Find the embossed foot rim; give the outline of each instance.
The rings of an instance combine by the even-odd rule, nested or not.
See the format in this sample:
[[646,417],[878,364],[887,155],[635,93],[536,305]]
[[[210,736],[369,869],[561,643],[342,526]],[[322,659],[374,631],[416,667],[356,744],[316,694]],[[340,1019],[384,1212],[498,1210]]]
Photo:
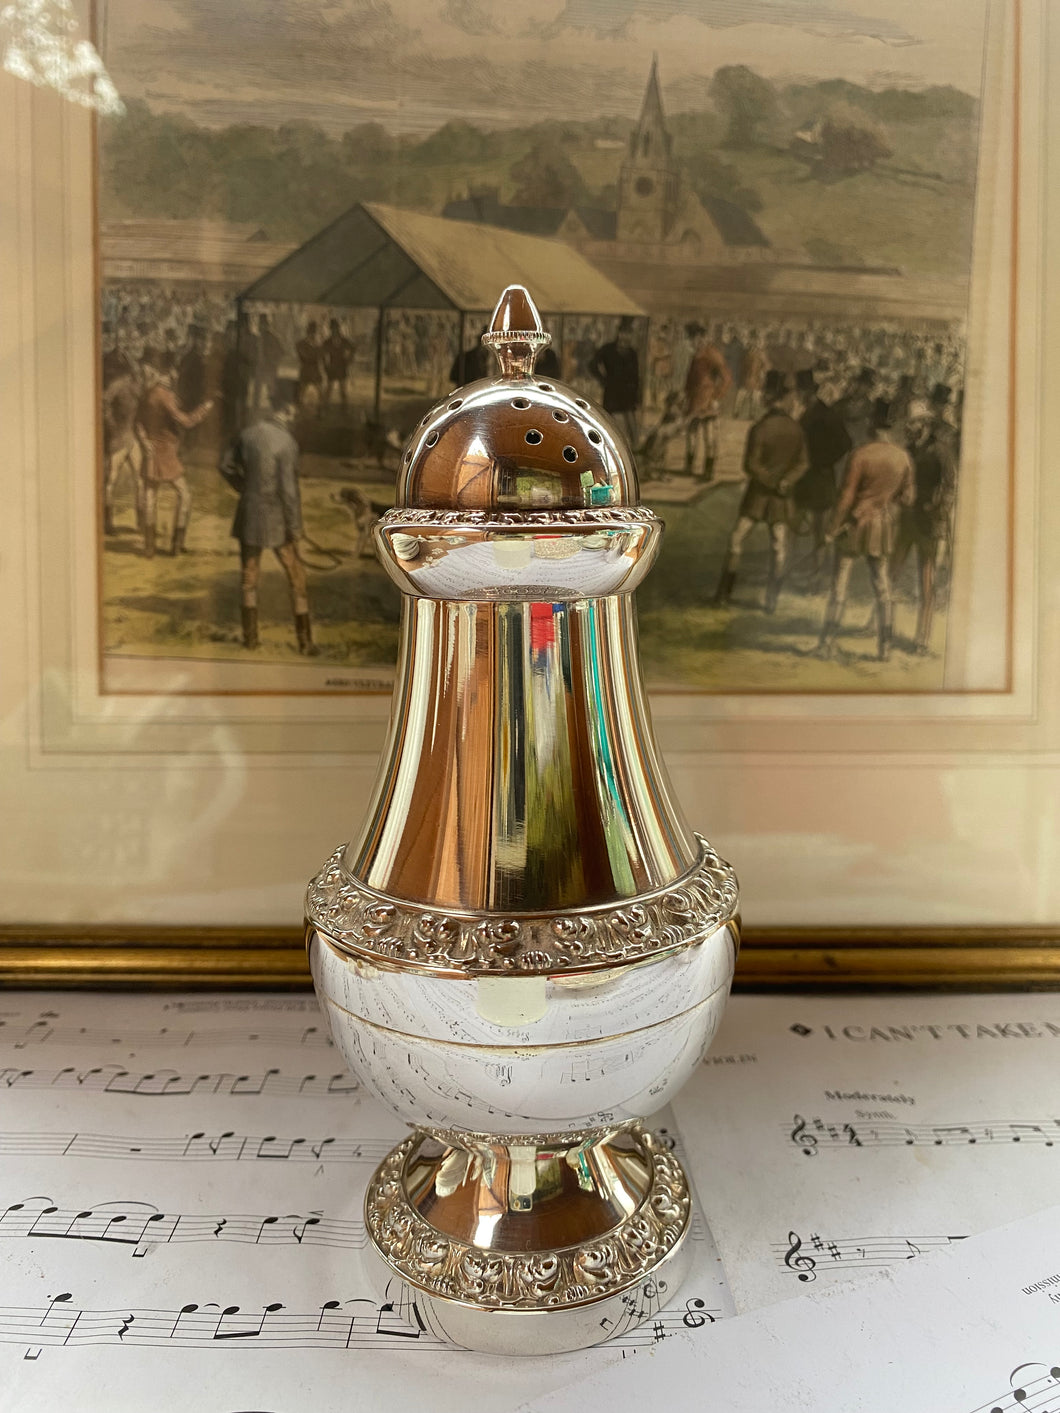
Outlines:
[[366,1195],[365,1216],[371,1243],[391,1280],[399,1276],[427,1327],[458,1344],[485,1352],[527,1355],[562,1352],[601,1343],[654,1317],[674,1299],[692,1257],[687,1240],[691,1214],[690,1188],[680,1163],[656,1138],[638,1128],[630,1132],[644,1162],[647,1182],[635,1207],[607,1230],[574,1244],[532,1250],[499,1250],[449,1236],[422,1216],[407,1193],[407,1168],[428,1136],[417,1132],[394,1149],[375,1172]]

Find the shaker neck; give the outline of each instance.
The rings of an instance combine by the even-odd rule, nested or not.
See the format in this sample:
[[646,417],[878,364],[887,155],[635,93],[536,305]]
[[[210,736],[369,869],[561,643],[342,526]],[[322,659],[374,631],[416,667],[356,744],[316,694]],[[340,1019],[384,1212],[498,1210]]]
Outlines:
[[666,886],[687,873],[698,857],[698,844],[680,812],[656,747],[640,678],[633,604],[626,594],[566,603],[488,603],[409,597],[404,600],[401,655],[388,746],[362,835],[347,849],[346,864],[353,876],[382,894],[428,905],[474,911],[534,911],[617,903]]

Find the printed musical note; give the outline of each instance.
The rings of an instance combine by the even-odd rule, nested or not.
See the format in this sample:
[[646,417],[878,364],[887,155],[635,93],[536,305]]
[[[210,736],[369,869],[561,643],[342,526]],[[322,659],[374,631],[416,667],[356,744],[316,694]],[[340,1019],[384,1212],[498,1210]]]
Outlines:
[[878,1121],[868,1124],[835,1126],[817,1118],[808,1120],[797,1113],[793,1118],[794,1127],[783,1125],[787,1138],[807,1156],[813,1156],[825,1149],[832,1151],[847,1147],[934,1146],[994,1146],[1014,1143],[1052,1145],[1060,1135],[1060,1119],[1043,1119],[1035,1122],[1009,1120],[939,1125],[926,1124],[910,1125],[894,1121]]
[[[312,1313],[291,1312],[278,1300],[245,1311],[238,1305],[188,1303],[176,1310],[141,1309],[91,1310],[64,1305],[61,1320],[53,1314],[56,1300],[45,1310],[0,1306],[0,1343],[26,1343],[28,1357],[37,1357],[32,1350],[59,1346],[112,1345],[128,1347],[165,1345],[186,1348],[215,1348],[233,1344],[244,1348],[248,1342],[261,1349],[314,1348],[332,1349],[385,1347],[400,1337],[396,1330],[377,1330],[378,1308],[373,1301],[336,1302],[331,1300]],[[428,1342],[436,1348],[445,1348],[445,1341],[427,1334]],[[342,1310],[343,1304],[369,1308],[352,1312]]]
[[[1018,1365],[1009,1375],[1009,1391],[999,1399],[971,1411],[971,1413],[1011,1413],[1018,1409],[1034,1409],[1038,1413],[1056,1413],[1060,1406],[1060,1366],[1048,1366],[1038,1360]],[[1032,1373],[1039,1369],[1042,1373]]]
[[968,1125],[950,1125],[948,1126],[933,1126],[930,1132],[934,1135],[932,1141],[937,1146],[952,1143],[962,1143],[973,1144],[977,1142],[980,1135],[976,1134]]
[[71,1301],[73,1298],[72,1292],[66,1292],[50,1298],[50,1302],[45,1312],[40,1321],[42,1326],[48,1321],[52,1314],[54,1307],[58,1304],[64,1304]]
[[131,1049],[140,1049],[148,1046],[177,1048],[259,1044],[264,1048],[287,1046],[298,1048],[332,1048],[332,1041],[323,1027],[315,1025],[297,1028],[266,1027],[258,1029],[224,1027],[133,1029],[117,1032],[89,1027],[53,1025],[54,1013],[46,1014],[23,1028],[5,1019],[0,1019],[0,1045],[8,1044],[19,1050],[29,1047],[72,1045],[89,1046],[122,1046]]
[[[255,1317],[242,1315],[238,1305],[229,1306],[220,1312],[212,1339],[216,1341],[251,1338],[258,1338],[262,1335],[267,1317],[284,1308],[282,1303],[276,1302],[264,1306],[260,1318],[255,1322]],[[241,1317],[238,1321],[233,1318],[237,1316]]]
[[[73,1306],[70,1292],[54,1297],[48,1307],[0,1307],[0,1342],[26,1345],[26,1357],[36,1358],[35,1350],[69,1346],[90,1346],[212,1348],[230,1346],[280,1350],[296,1348],[382,1350],[400,1345],[454,1352],[450,1343],[431,1329],[426,1313],[409,1297],[377,1304],[367,1299],[327,1300],[311,1311],[293,1310],[279,1300],[246,1309],[236,1305],[188,1303],[175,1309],[90,1309]],[[689,1299],[684,1310],[661,1311],[649,1324],[617,1334],[614,1343],[630,1347],[654,1344],[684,1328],[699,1328],[715,1321],[720,1312],[707,1309],[702,1299]]]
[[380,1306],[376,1324],[376,1333],[385,1334],[404,1339],[419,1339],[427,1330],[418,1307],[414,1302],[410,1303],[413,1322],[409,1322],[404,1311],[397,1311],[393,1302],[387,1301]]
[[808,1282],[816,1279],[816,1261],[806,1253],[802,1252],[801,1238],[792,1230],[789,1234],[789,1247],[784,1257],[784,1265],[790,1270],[796,1273],[800,1282]]
[[26,1089],[76,1090],[144,1097],[179,1097],[212,1095],[320,1098],[355,1096],[360,1088],[356,1080],[343,1073],[319,1076],[312,1074],[301,1076],[285,1074],[274,1068],[258,1074],[210,1073],[193,1075],[167,1070],[139,1074],[130,1072],[116,1065],[105,1065],[83,1070],[68,1066],[58,1071],[40,1071],[10,1067],[0,1070],[0,1087]]
[[175,1138],[132,1137],[83,1133],[0,1132],[0,1156],[101,1158],[146,1160],[251,1161],[262,1159],[302,1162],[378,1162],[393,1146],[387,1141],[358,1142],[352,1139],[325,1139],[258,1137],[227,1131],[217,1136],[202,1132]]
[[[926,1251],[939,1249],[966,1239],[964,1235],[946,1235],[906,1237],[860,1237],[827,1241],[815,1234],[809,1239],[814,1251],[826,1253],[830,1259],[830,1267],[840,1276],[853,1269],[886,1266],[910,1259]],[[787,1242],[772,1243],[772,1250],[778,1266],[798,1275],[799,1280],[816,1279],[819,1264],[801,1250],[801,1242],[796,1233],[789,1232]],[[810,1268],[815,1273],[808,1275]]]
[[327,1247],[356,1250],[366,1246],[365,1228],[361,1221],[326,1218],[322,1212],[275,1215],[162,1213],[141,1202],[106,1202],[85,1209],[61,1208],[46,1197],[31,1197],[0,1210],[0,1239],[49,1239],[106,1243],[132,1248],[132,1254],[140,1255],[139,1247],[200,1242],[227,1242],[268,1247],[290,1246]]
[[1013,1122],[1008,1125],[1012,1143],[1020,1143],[1024,1136],[1035,1142],[1041,1142],[1048,1147],[1053,1146],[1054,1139],[1040,1124],[1019,1122]]
[[[407,1296],[377,1304],[371,1300],[327,1300],[312,1311],[291,1310],[278,1299],[249,1310],[236,1305],[187,1303],[173,1311],[122,1307],[110,1311],[74,1307],[68,1290],[45,1307],[0,1306],[0,1344],[22,1344],[30,1350],[68,1345],[118,1345],[125,1347],[217,1348],[227,1344],[264,1349],[383,1349],[416,1341],[417,1348],[453,1350],[446,1340],[433,1332],[418,1304]],[[619,1345],[655,1344],[684,1328],[700,1328],[717,1320],[719,1311],[709,1310],[702,1299],[688,1300],[686,1310],[663,1310],[644,1327],[615,1335]]]
[[182,1307],[178,1311],[169,1334],[171,1340],[175,1338],[182,1319],[185,1315],[192,1314],[198,1311],[199,1307],[197,1303],[190,1303]]

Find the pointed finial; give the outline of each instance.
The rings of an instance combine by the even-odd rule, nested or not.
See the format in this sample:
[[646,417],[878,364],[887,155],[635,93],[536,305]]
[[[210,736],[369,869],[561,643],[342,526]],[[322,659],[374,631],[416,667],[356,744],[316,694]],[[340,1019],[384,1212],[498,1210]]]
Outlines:
[[539,312],[529,292],[522,285],[511,285],[505,289],[495,308],[488,331],[482,335],[482,342],[494,350],[500,363],[502,376],[508,378],[531,377],[537,354],[551,343],[551,337],[543,328]]

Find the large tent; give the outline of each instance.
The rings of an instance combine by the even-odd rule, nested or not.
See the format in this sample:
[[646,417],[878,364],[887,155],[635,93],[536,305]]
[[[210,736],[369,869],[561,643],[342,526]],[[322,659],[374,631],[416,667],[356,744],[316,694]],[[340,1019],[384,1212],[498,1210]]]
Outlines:
[[459,315],[459,344],[464,347],[466,316],[491,309],[506,284],[520,283],[528,287],[543,315],[556,320],[561,340],[564,317],[573,315],[646,317],[644,310],[578,252],[563,243],[490,226],[432,216],[374,203],[363,203],[351,208],[245,289],[237,299],[241,310],[248,303],[286,303],[338,308],[369,308],[379,310],[376,341],[375,410],[379,417],[386,315],[389,310],[448,311]]

